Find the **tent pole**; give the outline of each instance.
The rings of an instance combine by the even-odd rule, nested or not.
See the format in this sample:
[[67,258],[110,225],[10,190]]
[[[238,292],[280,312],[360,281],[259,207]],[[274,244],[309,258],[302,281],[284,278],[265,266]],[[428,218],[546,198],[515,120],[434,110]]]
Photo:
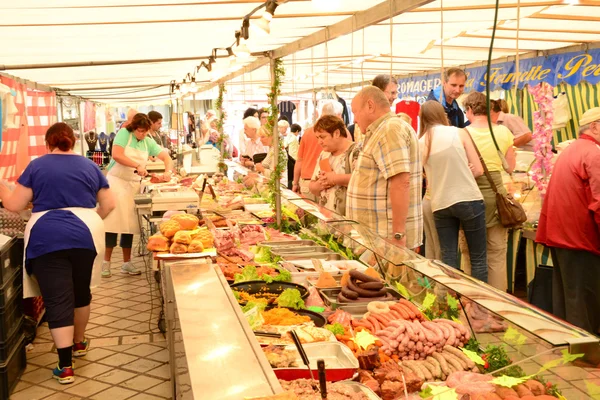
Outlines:
[[[276,222],[277,226],[281,226],[281,219],[282,215],[281,208],[281,177],[279,177],[279,182],[275,186],[275,204]],[[277,122],[275,122],[272,127],[273,142],[272,144],[274,151],[274,165],[278,167],[280,154],[279,153],[279,135]],[[272,89],[275,85],[276,65],[276,60],[271,53],[270,63],[271,87]],[[273,93],[271,105],[273,110],[277,105],[277,93]],[[275,120],[278,118],[275,115]]]

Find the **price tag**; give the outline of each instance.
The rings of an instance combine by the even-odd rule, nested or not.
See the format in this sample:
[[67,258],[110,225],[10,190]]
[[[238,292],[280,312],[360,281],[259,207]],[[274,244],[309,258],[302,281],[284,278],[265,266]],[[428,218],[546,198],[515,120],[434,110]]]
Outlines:
[[427,293],[427,294],[422,304],[421,309],[424,310],[429,310],[434,304],[437,298],[436,295],[435,295],[431,293]]
[[472,361],[476,364],[483,365],[485,365],[485,361],[475,352],[464,348],[460,348],[466,356]]
[[399,282],[396,282],[396,287],[398,291],[404,298],[409,299],[410,295],[409,295],[408,291],[404,285]]
[[531,376],[529,376],[521,378],[517,378],[503,375],[492,380],[491,383],[502,386],[506,387],[511,388],[522,383],[523,383],[531,378]]
[[447,303],[450,309],[454,311],[457,311],[458,309],[458,300],[452,296],[448,293],[447,294]]

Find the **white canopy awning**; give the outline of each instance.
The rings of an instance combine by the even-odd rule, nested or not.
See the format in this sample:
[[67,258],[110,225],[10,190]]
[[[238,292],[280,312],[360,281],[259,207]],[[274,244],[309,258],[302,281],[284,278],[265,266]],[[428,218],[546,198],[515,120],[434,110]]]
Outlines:
[[[210,56],[212,49],[230,47],[234,41],[234,32],[240,29],[243,17],[264,2],[253,0],[91,0],[84,2],[69,0],[42,2],[34,0],[4,1],[0,2],[0,35],[3,39],[0,71],[54,87],[103,103],[158,102],[169,98],[169,81],[180,81]],[[495,0],[441,0],[431,1],[363,0],[323,1],[327,4],[340,3],[335,10],[325,10],[309,0],[289,0],[278,7],[271,25],[271,35],[260,36],[257,31],[251,30],[248,45],[254,54],[280,49],[318,32],[328,32],[329,27],[379,5],[379,14],[387,3],[423,4],[417,8],[395,16],[390,24],[389,15],[378,15],[379,23],[311,47],[299,43],[300,52],[287,51],[284,59],[287,77],[282,89],[283,93],[292,94],[372,79],[377,74],[390,72],[399,75],[439,69],[443,66],[464,65],[487,59],[494,14]],[[493,58],[516,55],[517,18],[520,23],[519,52],[525,53],[600,41],[600,1],[582,0],[521,0],[520,11],[515,0],[508,3],[502,0]],[[269,67],[265,65],[252,72],[227,77],[230,93],[262,94],[269,85]],[[227,66],[212,73],[202,70],[195,76],[199,86],[203,87],[233,71]],[[237,64],[236,69],[256,63],[255,58]],[[197,97],[214,97],[214,93],[210,92]]]

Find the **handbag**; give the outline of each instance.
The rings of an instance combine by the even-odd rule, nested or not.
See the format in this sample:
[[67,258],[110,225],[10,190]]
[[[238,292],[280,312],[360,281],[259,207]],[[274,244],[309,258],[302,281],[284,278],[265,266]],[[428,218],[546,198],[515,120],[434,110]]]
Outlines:
[[509,194],[505,195],[499,192],[497,187],[487,167],[485,162],[478,149],[470,133],[467,128],[467,132],[474,146],[484,170],[485,175],[489,182],[495,194],[498,216],[502,225],[507,228],[515,228],[520,226],[527,221],[527,216],[521,204],[513,198],[513,196]]

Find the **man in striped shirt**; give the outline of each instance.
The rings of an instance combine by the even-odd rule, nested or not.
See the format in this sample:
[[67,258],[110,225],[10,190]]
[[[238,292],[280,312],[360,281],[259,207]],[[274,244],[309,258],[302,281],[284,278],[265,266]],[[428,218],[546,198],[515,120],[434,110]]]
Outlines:
[[365,135],[363,146],[348,186],[346,216],[350,219],[364,224],[394,243],[414,250],[422,244],[423,230],[423,220],[421,202],[422,178],[422,168],[417,137],[412,127],[390,112],[389,101],[381,90],[374,86],[367,86],[356,95],[352,102],[352,109],[356,123]]

